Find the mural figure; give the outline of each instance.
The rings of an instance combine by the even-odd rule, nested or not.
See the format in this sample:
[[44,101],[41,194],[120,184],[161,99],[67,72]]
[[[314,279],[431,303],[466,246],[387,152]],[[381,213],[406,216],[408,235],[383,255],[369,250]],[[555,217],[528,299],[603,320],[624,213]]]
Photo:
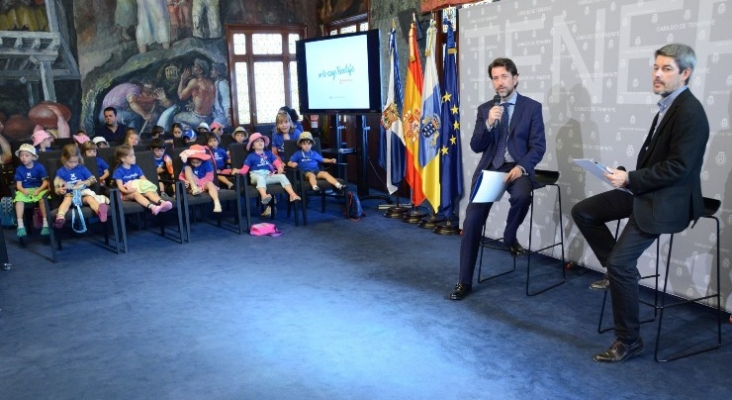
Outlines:
[[192,10],[193,32],[193,37],[204,38],[218,38],[222,36],[221,20],[219,13],[219,0],[193,0]]
[[170,19],[170,38],[173,43],[182,37],[186,37],[191,35],[192,22],[191,21],[191,0],[167,0],[167,6]]
[[115,26],[122,38],[127,41],[133,40],[132,36],[129,33],[129,28],[137,24],[137,19],[136,0],[117,0],[115,10],[114,18]]
[[147,52],[148,46],[154,43],[161,43],[164,50],[170,47],[170,23],[167,6],[165,0],[137,0],[137,23],[136,36],[139,52],[143,53]]
[[[151,130],[161,113],[160,107],[167,108],[172,107],[172,102],[167,97],[163,89],[155,86],[151,80],[145,80],[141,84],[133,83],[123,83],[116,86],[108,92],[103,101],[102,110],[108,107],[114,107],[117,111],[117,118],[118,122],[127,126],[134,128],[141,133],[146,130]],[[103,113],[100,117],[100,121],[104,120]]]
[[215,82],[216,95],[213,107],[213,120],[225,127],[227,126],[231,126],[231,118],[230,107],[231,107],[229,82],[226,78],[227,69],[225,63],[214,63],[211,73],[211,77]]
[[197,127],[201,122],[212,123],[212,115],[213,105],[216,99],[216,89],[213,81],[207,76],[210,76],[210,69],[209,64],[205,59],[195,58],[192,68],[186,68],[181,75],[177,93],[181,101],[185,101],[191,99],[187,107],[187,111],[181,112],[175,115],[174,122],[185,124],[189,127]]

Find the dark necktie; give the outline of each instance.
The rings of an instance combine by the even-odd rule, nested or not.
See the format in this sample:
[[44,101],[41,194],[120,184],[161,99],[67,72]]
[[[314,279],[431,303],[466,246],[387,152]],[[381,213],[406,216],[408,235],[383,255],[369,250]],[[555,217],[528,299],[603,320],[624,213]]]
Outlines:
[[501,119],[499,126],[499,140],[497,144],[496,152],[491,164],[493,169],[498,169],[505,161],[505,154],[507,146],[508,126],[509,118],[508,111],[508,107],[511,103],[502,103],[503,111]]

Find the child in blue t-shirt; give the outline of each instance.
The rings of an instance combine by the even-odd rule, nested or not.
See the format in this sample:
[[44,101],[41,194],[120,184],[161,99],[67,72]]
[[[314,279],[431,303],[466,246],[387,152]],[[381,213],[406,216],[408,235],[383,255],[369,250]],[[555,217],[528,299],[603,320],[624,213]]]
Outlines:
[[43,219],[43,227],[41,231],[41,235],[47,235],[50,233],[46,217],[46,210],[45,205],[42,199],[49,187],[48,178],[48,174],[42,164],[34,162],[39,158],[35,148],[29,144],[22,144],[15,154],[19,159],[21,164],[16,168],[14,179],[16,183],[16,191],[14,200],[17,223],[17,237],[23,237],[27,235],[26,229],[24,226],[24,217],[25,205],[38,203]]
[[294,191],[290,182],[284,174],[284,164],[271,152],[264,148],[269,144],[269,139],[259,133],[254,133],[249,137],[247,148],[250,152],[240,169],[232,168],[232,174],[238,173],[243,174],[250,173],[250,180],[255,186],[261,197],[262,204],[267,205],[272,200],[272,196],[266,193],[266,185],[279,183],[289,195],[290,202],[302,200]]
[[214,203],[214,212],[219,214],[222,210],[218,195],[218,187],[213,183],[214,175],[214,165],[210,162],[211,158],[207,151],[206,147],[199,145],[192,145],[190,148],[181,152],[180,156],[185,165],[184,169],[179,173],[179,180],[184,182],[189,192],[195,196],[207,191]]
[[157,193],[156,185],[147,180],[139,166],[136,165],[136,158],[132,146],[125,144],[115,147],[115,157],[119,163],[112,176],[115,181],[117,187],[121,192],[123,200],[133,200],[144,207],[150,209],[153,215],[172,209],[172,203],[168,201],[164,201]]
[[291,155],[288,166],[294,168],[300,168],[304,173],[306,178],[314,191],[319,191],[320,189],[317,184],[317,179],[321,179],[325,180],[339,190],[342,190],[347,186],[342,184],[328,172],[320,170],[319,163],[329,163],[334,164],[338,161],[333,158],[323,158],[322,155],[311,149],[314,142],[311,132],[303,132],[297,142],[301,150]]
[[276,121],[275,130],[272,136],[272,151],[275,156],[283,162],[287,162],[284,151],[284,142],[287,140],[291,140],[295,141],[299,139],[301,132],[295,128],[290,116],[287,111],[279,111],[276,117]]
[[232,173],[228,166],[230,159],[227,151],[219,146],[219,137],[213,133],[209,133],[207,136],[207,142],[216,168],[217,176],[219,183],[224,184],[229,190],[235,185],[225,176],[220,175],[222,174],[228,175]]
[[97,174],[99,177],[100,185],[105,186],[107,180],[110,176],[109,166],[106,161],[102,158],[97,156],[97,145],[91,141],[87,141],[81,145],[81,150],[82,154],[86,157],[95,157],[97,170]]
[[88,205],[97,215],[101,222],[106,222],[108,208],[107,204],[108,200],[105,196],[98,196],[87,187],[95,183],[96,179],[91,173],[83,164],[83,158],[81,157],[80,150],[75,144],[67,144],[62,149],[61,157],[62,167],[57,170],[54,180],[55,193],[64,197],[58,208],[57,216],[54,222],[54,228],[61,228],[65,223],[65,216],[72,204],[74,190],[81,189],[81,203]]
[[[169,183],[162,182],[164,181],[162,180],[173,181],[173,165],[172,158],[166,153],[165,140],[159,137],[151,140],[149,147],[153,154],[156,167],[156,171],[159,183],[159,190],[162,196],[175,193],[175,186]],[[168,190],[166,192],[166,185]]]

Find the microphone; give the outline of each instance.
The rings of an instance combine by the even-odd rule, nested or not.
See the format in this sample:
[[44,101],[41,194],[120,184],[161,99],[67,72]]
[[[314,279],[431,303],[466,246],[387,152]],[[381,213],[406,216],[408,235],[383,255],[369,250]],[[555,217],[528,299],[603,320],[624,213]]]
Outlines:
[[[496,94],[493,99],[494,103],[494,107],[500,105],[500,101],[501,99],[500,95]],[[492,126],[497,126],[499,122],[499,120],[496,120]]]
[[623,166],[620,166],[616,167],[617,170],[626,171],[626,168]]

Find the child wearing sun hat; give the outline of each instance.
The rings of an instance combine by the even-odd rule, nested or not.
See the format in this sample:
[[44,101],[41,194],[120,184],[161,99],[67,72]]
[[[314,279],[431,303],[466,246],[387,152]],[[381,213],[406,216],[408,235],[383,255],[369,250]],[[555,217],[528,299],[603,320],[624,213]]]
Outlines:
[[38,159],[36,148],[29,144],[22,144],[15,154],[20,161],[20,165],[16,168],[14,179],[16,183],[16,191],[14,199],[17,222],[17,237],[25,237],[27,233],[24,223],[24,212],[27,204],[38,204],[43,217],[43,227],[41,231],[41,235],[48,235],[50,232],[46,216],[46,210],[45,205],[42,199],[49,187],[49,183],[47,171],[41,163],[34,162]]

